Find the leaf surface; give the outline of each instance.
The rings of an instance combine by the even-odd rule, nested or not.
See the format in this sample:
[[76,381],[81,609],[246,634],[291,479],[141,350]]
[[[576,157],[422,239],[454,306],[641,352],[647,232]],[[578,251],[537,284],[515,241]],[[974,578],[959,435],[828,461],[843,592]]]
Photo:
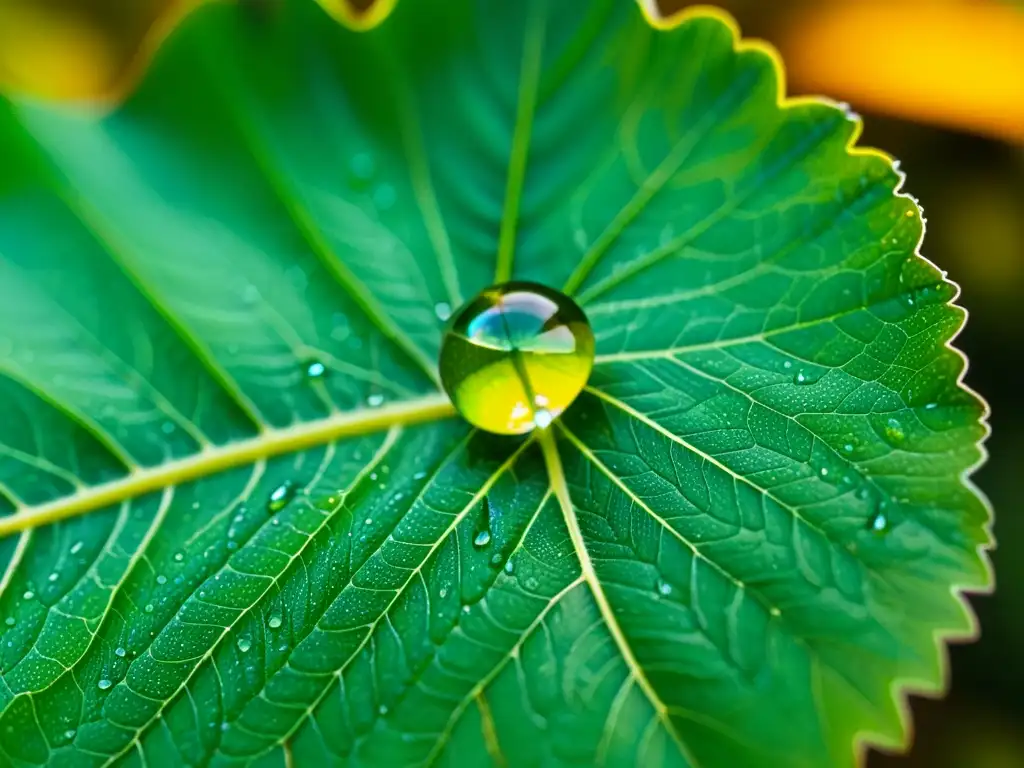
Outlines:
[[[964,477],[981,459],[985,406],[959,383],[965,361],[947,345],[964,321],[950,282],[916,253],[923,221],[886,157],[852,149],[859,123],[840,108],[816,100],[781,103],[777,63],[715,15],[691,14],[657,30],[628,2],[425,0],[400,4],[386,23],[366,35],[345,31],[311,5],[290,2],[269,20],[229,7],[204,8],[171,38],[140,90],[119,112],[100,119],[12,101],[0,105],[0,436],[2,550],[0,744],[5,765],[42,765],[854,765],[860,740],[897,746],[908,738],[899,687],[938,690],[946,671],[941,639],[971,635],[975,625],[958,592],[987,587],[988,507]],[[501,438],[469,431],[438,392],[435,363],[445,316],[484,286],[509,276],[565,287],[590,315],[599,354],[587,392],[542,439]]]

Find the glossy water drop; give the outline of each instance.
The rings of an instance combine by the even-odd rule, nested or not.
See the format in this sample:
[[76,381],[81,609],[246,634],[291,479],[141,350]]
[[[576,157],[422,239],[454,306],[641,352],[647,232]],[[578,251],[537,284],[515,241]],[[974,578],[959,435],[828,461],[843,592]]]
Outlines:
[[65,739],[73,739],[76,734],[76,729],[67,729],[64,733]]
[[809,375],[802,371],[800,371],[794,375],[793,380],[794,384],[800,385],[804,385],[813,383],[812,379]]
[[380,394],[373,394],[368,396],[366,400],[368,406],[372,408],[378,407],[382,405],[384,401],[384,396]]
[[297,489],[294,483],[290,480],[282,483],[271,492],[267,505],[268,512],[273,513],[277,512],[284,508],[294,498]]
[[277,614],[272,614],[268,619],[268,624],[269,628],[273,629],[277,629],[281,627],[283,622],[282,617]]
[[157,576],[155,580],[158,585],[163,585],[167,583],[167,578],[166,576],[161,574]]
[[145,605],[144,610],[145,613],[151,613],[154,611],[154,607],[152,603],[149,603]]
[[173,559],[177,562],[182,562],[184,558],[184,554],[180,552],[177,552],[173,557]]
[[84,546],[84,542],[78,541],[71,547],[69,551],[71,555],[78,554],[82,550]]
[[663,579],[659,578],[656,583],[656,588],[658,593],[662,596],[669,596],[673,591],[673,586]]
[[887,532],[890,524],[887,516],[882,510],[878,510],[870,517],[868,524],[869,529],[874,532],[879,534]]
[[436,317],[443,322],[448,320],[450,318],[452,311],[450,304],[447,302],[437,302],[434,307]]
[[10,627],[12,627],[16,625],[16,619],[13,617],[7,617],[5,620],[5,624]]
[[117,647],[114,651],[115,655],[120,658],[124,658],[126,655],[126,650],[122,647]]
[[846,443],[843,447],[844,452],[848,453],[852,453],[854,449],[854,445],[850,443]]
[[886,423],[885,428],[886,437],[891,441],[896,442],[904,441],[905,433],[902,425],[897,418],[889,418]]
[[476,535],[473,541],[473,545],[478,548],[482,548],[488,545],[491,540],[491,535],[489,531],[483,530]]
[[469,422],[486,431],[502,434],[523,434],[548,425],[572,403],[587,382],[594,359],[594,336],[584,312],[568,297],[539,283],[511,282],[486,289],[458,310],[449,323],[441,348],[439,366],[443,385],[454,405]]
[[504,570],[505,573],[510,575],[514,573],[515,567],[513,562],[511,559],[505,563]]
[[113,684],[111,680],[104,678],[98,681],[97,685],[100,690],[107,690],[111,688]]
[[249,651],[251,647],[251,641],[247,636],[242,636],[237,639],[237,647],[243,654]]
[[313,380],[322,378],[326,372],[326,366],[318,360],[310,361],[306,368],[305,373],[308,379]]

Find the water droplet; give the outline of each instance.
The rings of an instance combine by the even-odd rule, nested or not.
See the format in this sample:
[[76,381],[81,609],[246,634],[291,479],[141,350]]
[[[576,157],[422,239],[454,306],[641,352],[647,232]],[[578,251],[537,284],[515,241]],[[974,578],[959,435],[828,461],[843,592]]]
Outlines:
[[540,585],[537,579],[531,576],[525,580],[525,585],[527,589],[532,590],[536,589]]
[[372,525],[373,523],[373,519],[371,518],[366,518],[364,522],[365,522],[365,525]]
[[927,410],[933,410],[937,408],[938,407],[938,403],[934,402],[930,402],[924,406],[926,411]]
[[349,165],[351,173],[355,180],[362,182],[366,182],[373,178],[376,170],[376,163],[372,154],[368,152],[359,152],[352,156]]
[[277,629],[281,627],[283,622],[282,617],[277,614],[272,614],[268,619],[268,624],[269,628],[273,629]]
[[793,378],[794,384],[800,385],[804,385],[813,383],[812,379],[809,375],[802,371],[798,371]]
[[326,368],[324,364],[318,360],[315,360],[308,363],[305,372],[308,379],[314,380],[322,378],[326,372]]
[[902,425],[898,419],[892,417],[887,420],[885,427],[885,433],[887,438],[891,441],[896,442],[902,442],[905,438],[905,433]]
[[786,369],[790,369],[792,366],[792,362],[788,360],[784,361],[783,366]]
[[820,474],[823,478],[828,476],[829,474],[829,469],[826,467],[822,467],[820,470]]
[[378,713],[383,716],[387,714],[389,710],[387,706],[383,704],[381,704],[378,708]]
[[672,595],[673,589],[672,585],[660,577],[656,582],[656,588],[658,593],[662,596]]
[[878,510],[870,517],[868,524],[869,529],[876,533],[884,533],[888,531],[890,523],[887,516],[884,511]]
[[114,651],[115,655],[120,658],[124,658],[126,655],[126,650],[122,647],[117,647]]
[[423,479],[427,476],[427,472],[419,471],[421,472],[417,472],[411,477],[415,480],[419,480]]
[[5,619],[5,623],[7,626],[12,627],[16,625],[16,619],[10,616]]
[[244,636],[240,636],[237,640],[236,644],[239,650],[243,653],[245,653],[249,651],[251,647],[251,641],[248,637]]
[[502,434],[522,434],[548,426],[573,402],[587,381],[593,364],[594,337],[585,314],[570,298],[552,289],[534,283],[512,282],[486,289],[457,310],[453,316],[441,347],[439,366],[443,386],[455,406],[467,421],[486,431]]
[[378,210],[387,210],[394,206],[397,200],[397,194],[393,185],[386,183],[381,183],[375,187],[372,193],[372,199],[374,204]]
[[70,740],[74,738],[76,734],[76,729],[67,729],[64,733],[65,738]]
[[113,684],[111,680],[103,678],[98,681],[97,685],[100,690],[107,690],[111,688]]
[[26,600],[30,600],[34,598],[35,597],[35,593],[31,590],[26,590],[23,594],[23,598]]
[[48,576],[48,581],[51,582],[55,582],[58,578],[58,574],[55,572],[51,572]]
[[503,569],[505,573],[510,575],[514,573],[515,567],[513,562],[510,558],[505,564],[504,569]]
[[491,535],[489,531],[483,530],[476,535],[473,541],[473,545],[478,548],[486,547],[491,541]]
[[495,553],[491,558],[491,565],[499,565],[502,559],[502,555],[499,553]]
[[145,605],[144,610],[145,613],[152,613],[154,609],[153,603],[149,603]]
[[450,304],[446,302],[437,302],[434,307],[435,314],[439,320],[443,322],[448,320],[450,318],[452,311]]
[[781,614],[781,610],[775,606],[771,606],[769,610],[770,614],[774,617],[779,617]]
[[161,574],[156,577],[156,583],[159,585],[163,585],[167,583],[167,578],[166,576]]
[[173,559],[177,562],[182,562],[184,558],[184,557],[183,553],[179,552],[173,556]]
[[368,406],[372,408],[378,407],[382,405],[384,401],[384,396],[381,394],[372,394],[367,397],[366,401]]
[[441,587],[439,591],[439,597],[443,599],[447,596],[448,592],[448,591],[447,587]]
[[850,443],[846,443],[843,447],[843,451],[847,453],[852,453],[854,449],[854,445]]
[[282,483],[271,492],[267,506],[268,512],[273,513],[277,512],[284,508],[294,497],[297,489],[294,483],[290,480]]

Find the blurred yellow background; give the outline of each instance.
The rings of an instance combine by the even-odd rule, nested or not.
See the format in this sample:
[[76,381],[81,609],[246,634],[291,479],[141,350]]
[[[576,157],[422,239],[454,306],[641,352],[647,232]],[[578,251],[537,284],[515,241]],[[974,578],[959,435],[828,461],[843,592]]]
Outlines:
[[[1019,473],[1024,465],[1024,389],[1011,372],[1022,368],[1024,345],[1024,5],[1005,0],[722,0],[747,35],[764,38],[778,46],[789,69],[790,94],[826,94],[867,115],[863,144],[880,147],[900,159],[909,179],[905,190],[922,200],[929,232],[922,252],[963,284],[961,303],[971,311],[971,320],[959,343],[973,361],[967,381],[992,403],[994,432],[989,444],[991,461],[976,477],[1000,514],[996,532],[1001,548],[994,554],[999,590],[995,596],[975,598],[984,636],[979,643],[952,649],[952,695],[944,702],[914,701],[918,738],[907,757],[872,756],[871,766],[946,768],[1022,768],[1024,758],[1024,556],[1024,517],[1020,513]],[[112,103],[128,94],[168,31],[187,13],[206,0],[0,0],[0,88],[10,92],[60,100]],[[335,17],[360,27],[375,23],[383,7],[372,0],[321,0]],[[314,0],[237,0],[255,6]],[[692,3],[662,0],[665,13]]]

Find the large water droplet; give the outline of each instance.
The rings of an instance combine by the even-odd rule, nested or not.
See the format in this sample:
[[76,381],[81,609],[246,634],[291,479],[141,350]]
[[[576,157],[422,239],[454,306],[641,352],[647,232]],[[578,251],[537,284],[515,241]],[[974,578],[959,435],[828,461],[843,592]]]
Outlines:
[[98,681],[97,685],[100,690],[107,690],[111,688],[113,684],[111,680],[103,678]]
[[269,628],[273,629],[277,629],[281,627],[283,622],[282,617],[277,613],[271,615],[268,619],[268,624]]
[[483,530],[476,535],[473,541],[474,546],[478,548],[486,547],[491,542],[491,535],[489,531]]
[[873,513],[868,522],[868,528],[872,531],[879,534],[887,532],[890,526],[890,521],[884,510],[880,509]]
[[510,559],[505,563],[504,570],[505,573],[510,575],[514,573],[515,567],[513,561]]
[[114,653],[116,657],[123,658],[126,656],[126,651],[123,647],[119,647],[115,648]]
[[276,487],[271,493],[267,505],[268,513],[274,513],[280,511],[293,499],[297,491],[294,481],[288,480]]
[[442,322],[446,321],[450,318],[452,311],[450,304],[447,302],[437,302],[434,307],[436,317]]
[[367,397],[366,401],[368,406],[372,408],[378,407],[382,405],[384,401],[384,396],[381,394],[372,394]]
[[236,644],[239,650],[243,653],[245,653],[249,651],[251,647],[251,641],[248,637],[244,636],[240,636],[237,640]]
[[439,366],[443,386],[457,409],[469,422],[486,431],[503,434],[524,434],[538,427],[546,427],[570,405],[585,385],[593,365],[594,339],[589,322],[581,309],[567,296],[538,283],[511,282],[486,289],[455,312],[442,343]]

